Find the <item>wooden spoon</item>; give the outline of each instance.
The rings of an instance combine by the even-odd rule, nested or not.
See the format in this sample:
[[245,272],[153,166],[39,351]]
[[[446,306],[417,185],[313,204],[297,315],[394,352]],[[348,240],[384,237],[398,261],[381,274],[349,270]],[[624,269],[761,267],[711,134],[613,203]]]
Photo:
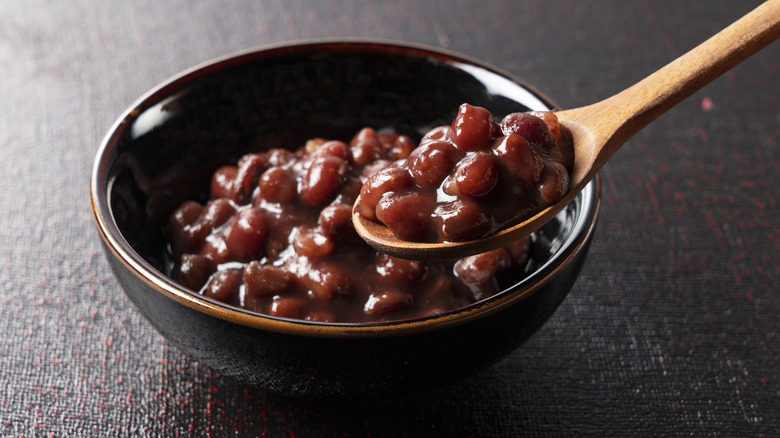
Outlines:
[[458,258],[499,248],[530,234],[550,220],[575,198],[580,191],[593,179],[599,170],[626,141],[659,116],[728,70],[780,37],[780,0],[770,0],[692,50],[631,87],[603,101],[584,107],[557,112],[558,119],[573,134],[575,159],[570,181],[570,190],[562,200],[524,221],[481,239],[457,242],[422,243],[399,240],[383,224],[363,219],[353,209],[353,223],[360,236],[378,250],[399,257],[411,259],[429,259]]

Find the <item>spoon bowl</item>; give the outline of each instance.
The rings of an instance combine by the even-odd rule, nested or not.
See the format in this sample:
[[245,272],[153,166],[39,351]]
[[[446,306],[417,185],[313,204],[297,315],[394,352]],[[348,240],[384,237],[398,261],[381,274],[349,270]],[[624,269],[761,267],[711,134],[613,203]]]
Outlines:
[[382,224],[365,219],[353,210],[353,223],[360,236],[378,250],[399,257],[410,259],[438,259],[463,257],[499,248],[530,234],[545,224],[573,200],[623,144],[644,127],[683,100],[728,70],[780,37],[780,0],[770,0],[692,50],[631,87],[603,101],[584,107],[556,112],[559,122],[572,132],[575,160],[571,174],[569,192],[561,200],[522,222],[483,238],[465,241],[441,242],[412,242],[399,239]]

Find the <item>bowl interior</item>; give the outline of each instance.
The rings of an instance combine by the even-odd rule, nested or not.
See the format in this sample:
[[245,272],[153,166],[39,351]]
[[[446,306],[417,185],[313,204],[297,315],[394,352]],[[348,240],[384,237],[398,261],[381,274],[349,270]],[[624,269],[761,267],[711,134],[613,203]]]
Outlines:
[[[480,62],[425,48],[373,42],[322,42],[272,48],[224,58],[181,74],[147,94],[119,120],[104,142],[93,178],[106,181],[97,189],[100,207],[129,247],[128,257],[136,257],[156,275],[169,271],[164,227],[172,210],[185,200],[205,201],[211,174],[218,166],[234,163],[244,153],[278,147],[296,148],[312,137],[347,139],[366,125],[378,129],[389,127],[418,139],[432,127],[450,123],[461,102],[486,107],[498,117],[512,112],[552,109],[552,104],[524,83]],[[533,269],[548,261],[571,234],[582,207],[580,198],[536,236]]]

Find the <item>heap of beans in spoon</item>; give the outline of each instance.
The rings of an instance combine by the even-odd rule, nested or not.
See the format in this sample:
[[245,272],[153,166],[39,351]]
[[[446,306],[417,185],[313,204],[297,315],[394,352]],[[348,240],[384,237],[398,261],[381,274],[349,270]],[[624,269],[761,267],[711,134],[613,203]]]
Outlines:
[[451,126],[434,129],[424,136],[419,145],[406,160],[401,160],[371,176],[363,186],[357,212],[365,219],[382,222],[399,239],[418,242],[457,241],[475,239],[491,234],[560,200],[569,190],[569,175],[573,161],[572,142],[567,130],[558,124],[557,118],[552,112],[513,113],[506,116],[498,125],[486,109],[463,104]]
[[348,143],[337,140],[311,139],[298,150],[274,149],[246,155],[235,164],[219,168],[212,177],[209,201],[204,205],[191,201],[183,203],[172,215],[167,229],[174,266],[172,276],[184,285],[214,299],[267,315],[323,322],[369,322],[406,319],[440,314],[497,294],[501,276],[520,273],[529,261],[531,239],[525,238],[501,249],[457,260],[439,261],[410,261],[376,252],[357,235],[351,223],[352,205],[360,194],[359,215],[384,222],[399,237],[409,240],[453,240],[479,237],[559,200],[567,191],[572,158],[570,138],[553,113],[509,113],[499,125],[485,108],[463,104],[451,126],[438,127],[425,134],[417,146],[409,136],[363,128]]

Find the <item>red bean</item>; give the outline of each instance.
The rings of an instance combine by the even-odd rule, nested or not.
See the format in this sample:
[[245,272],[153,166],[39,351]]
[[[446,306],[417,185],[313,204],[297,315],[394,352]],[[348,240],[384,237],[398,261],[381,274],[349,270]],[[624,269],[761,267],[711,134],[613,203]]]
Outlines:
[[301,279],[308,291],[310,296],[316,300],[323,301],[329,301],[339,297],[350,298],[353,293],[353,287],[349,277],[343,269],[334,263],[328,263],[315,268],[310,269]]
[[235,213],[236,209],[233,203],[226,199],[217,199],[208,202],[204,208],[199,222],[206,225],[212,229],[218,228],[229,220]]
[[349,148],[346,143],[339,141],[331,140],[333,141],[327,141],[322,144],[315,149],[310,155],[310,157],[326,156],[327,155],[336,157],[344,160],[348,159],[349,155]]
[[388,149],[387,157],[391,160],[397,160],[407,158],[415,148],[418,145],[415,145],[411,138],[405,135],[399,135],[393,142]]
[[458,283],[453,277],[442,275],[435,279],[424,297],[424,302],[422,306],[424,310],[421,316],[431,316],[440,314],[446,311],[456,309],[467,305],[473,302],[472,294],[467,294],[463,292],[462,283]]
[[239,205],[247,204],[251,199],[254,189],[257,185],[261,173],[265,167],[266,162],[263,156],[259,154],[248,154],[241,158],[234,184],[233,193],[231,199]]
[[549,161],[544,163],[544,167],[540,178],[539,189],[540,202],[546,205],[551,205],[562,199],[567,193],[569,189],[569,176],[564,166],[556,162]]
[[325,235],[318,229],[301,226],[294,238],[293,243],[296,253],[302,256],[313,258],[320,258],[325,257],[333,253],[335,249],[335,243],[329,236]]
[[442,140],[440,141],[451,141],[451,133],[452,131],[450,126],[440,126],[432,129],[425,134],[420,141],[420,146],[431,142]]
[[273,148],[267,151],[265,155],[268,166],[282,166],[295,160],[295,154],[289,150],[278,148]]
[[378,254],[374,263],[376,271],[381,278],[395,284],[411,285],[421,281],[426,273],[425,263],[420,261],[416,261],[397,258],[389,255],[380,253]]
[[509,134],[498,139],[493,146],[493,150],[495,154],[512,175],[525,184],[533,186],[539,182],[543,166],[543,161],[526,139],[516,134]]
[[364,167],[361,173],[360,178],[364,183],[372,176],[376,173],[390,167],[393,163],[388,160],[380,159]]
[[498,181],[498,168],[496,157],[490,152],[480,151],[468,156],[461,161],[455,171],[454,176],[454,181],[459,193],[468,196],[482,196],[488,194],[496,185]]
[[372,293],[367,300],[364,306],[364,313],[371,315],[389,315],[406,309],[412,306],[414,300],[412,295],[408,293],[396,290],[387,290],[385,291]]
[[232,261],[230,253],[224,239],[224,236],[220,234],[213,234],[208,237],[201,250],[200,253],[212,261],[212,263],[216,266]]
[[176,276],[177,280],[185,286],[196,291],[200,289],[207,281],[216,268],[212,261],[208,258],[202,255],[196,254],[185,254],[181,256],[181,261]]
[[235,182],[238,171],[238,167],[234,166],[223,166],[216,171],[212,177],[211,184],[211,190],[210,199],[215,199],[224,198],[231,199],[233,198]]
[[261,211],[255,208],[249,208],[241,211],[235,216],[226,234],[225,242],[231,255],[235,260],[243,262],[248,261],[258,256],[262,252],[265,241],[270,229],[267,218]]
[[295,318],[300,319],[305,314],[306,306],[306,302],[304,299],[295,297],[274,297],[268,312],[271,316],[287,318]]
[[487,148],[497,136],[499,132],[499,128],[490,112],[484,108],[467,104],[460,105],[458,113],[451,126],[451,135],[452,141],[458,149],[467,152],[479,150]]
[[538,148],[545,154],[549,153],[554,143],[554,138],[550,132],[545,122],[540,118],[528,113],[519,112],[507,115],[501,122],[501,129],[504,135],[516,134],[521,136]]
[[361,215],[369,220],[376,220],[375,209],[381,198],[386,192],[396,192],[403,191],[412,184],[412,178],[407,170],[396,167],[390,167],[380,171],[369,177],[362,187],[360,195],[361,201],[358,207]]
[[236,210],[233,204],[227,198],[220,198],[208,202],[202,211],[202,213],[198,220],[185,230],[186,239],[188,240],[187,248],[199,248],[205,243],[206,239],[213,231],[221,226],[225,223],[234,215]]
[[557,116],[555,113],[548,111],[533,111],[528,113],[531,115],[537,117],[543,120],[547,126],[549,131],[557,142],[561,142],[564,141],[564,135]]
[[367,127],[362,129],[352,138],[350,142],[350,146],[353,146],[361,142],[368,140],[380,140],[375,130],[369,127]]
[[170,239],[172,252],[176,259],[186,252],[193,252],[197,251],[202,243],[196,242],[187,231],[191,225],[197,221],[202,213],[203,207],[199,204],[192,201],[184,203],[172,213],[169,221],[168,234]]
[[258,185],[260,189],[260,196],[268,201],[283,204],[288,204],[294,201],[297,196],[297,182],[284,168],[276,166],[268,169],[264,172],[260,178]]
[[419,147],[412,152],[408,159],[408,168],[416,184],[425,189],[434,188],[441,184],[450,173],[457,161],[455,157],[454,149],[450,143],[442,141],[437,141]]
[[482,284],[487,282],[509,265],[510,261],[509,254],[502,247],[495,250],[463,258],[455,264],[454,270],[459,279],[467,283],[474,284]]
[[440,217],[442,238],[446,240],[451,240],[456,241],[483,235],[489,231],[493,225],[493,221],[490,215],[482,208],[475,203],[466,199],[458,199],[438,208],[435,215]]
[[247,299],[257,299],[276,295],[287,291],[291,289],[293,285],[293,279],[292,274],[282,268],[271,265],[263,264],[255,259],[244,268],[243,279],[245,286],[245,291]]
[[342,184],[335,197],[332,203],[345,203],[353,206],[358,197],[362,188],[363,183],[361,179],[357,178],[353,175],[349,175]]
[[531,112],[531,114],[541,118],[546,124],[555,141],[549,152],[550,158],[564,165],[568,172],[571,172],[574,160],[571,133],[566,127],[561,125],[555,113],[551,112]]
[[495,295],[500,292],[500,288],[497,279],[494,277],[484,283],[477,285],[469,285],[469,291],[472,297],[472,301],[475,302],[480,301],[491,296]]
[[375,136],[359,140],[350,147],[350,161],[356,166],[363,167],[385,156],[384,149],[377,138]]
[[425,240],[431,232],[431,214],[434,208],[435,201],[430,196],[414,193],[382,197],[376,207],[376,218],[382,222],[397,236],[402,239],[416,241]]
[[344,181],[347,170],[347,165],[344,160],[334,156],[320,156],[313,161],[306,174],[302,182],[300,195],[302,200],[311,206],[321,206],[332,200],[336,193],[339,187]]
[[193,201],[187,201],[177,208],[171,215],[170,222],[170,226],[177,231],[182,231],[187,227],[193,224],[201,216],[204,207]]
[[242,274],[240,269],[228,269],[217,272],[213,277],[204,291],[205,296],[224,302],[230,302],[237,296],[242,280]]
[[343,236],[346,234],[351,234],[355,231],[352,227],[352,207],[344,203],[338,203],[326,207],[320,212],[319,221],[319,226],[325,236]]

